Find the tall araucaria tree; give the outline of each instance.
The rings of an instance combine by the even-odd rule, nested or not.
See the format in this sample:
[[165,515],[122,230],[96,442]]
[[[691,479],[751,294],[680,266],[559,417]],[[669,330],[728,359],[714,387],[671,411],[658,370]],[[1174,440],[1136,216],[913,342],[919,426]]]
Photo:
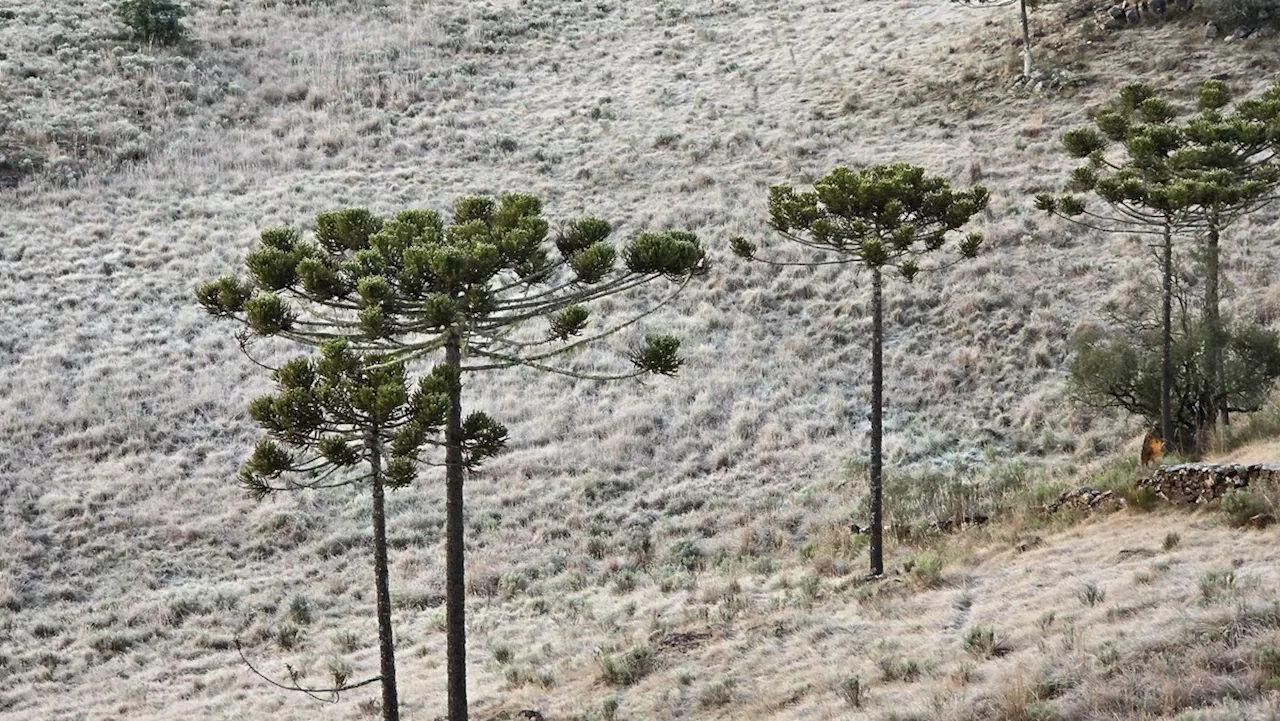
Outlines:
[[[449,721],[467,719],[463,510],[465,473],[504,446],[506,429],[482,413],[462,417],[464,380],[470,374],[524,367],[598,381],[633,378],[647,374],[675,375],[682,364],[677,337],[651,334],[628,355],[632,368],[611,372],[590,372],[557,366],[558,359],[632,325],[674,299],[690,280],[706,271],[705,253],[694,234],[673,230],[637,234],[621,250],[610,242],[611,224],[593,217],[568,222],[552,239],[538,198],[512,193],[497,200],[475,196],[459,199],[448,223],[435,211],[405,211],[386,221],[358,208],[319,215],[314,229],[319,243],[265,244],[247,259],[259,289],[251,299],[233,294],[215,310],[252,321],[256,305],[278,306],[271,323],[257,326],[267,333],[310,343],[315,332],[349,338],[355,347],[384,354],[398,362],[440,358],[434,372],[446,389],[444,428],[446,511],[446,591]],[[665,280],[675,286],[663,298],[610,324],[593,322],[589,304]],[[294,306],[305,306],[320,310],[304,318]],[[230,278],[214,282],[221,286],[240,287]]]
[[[790,186],[780,185],[770,188],[770,226],[785,238],[823,254],[823,259],[801,262],[784,262],[760,258],[756,244],[738,236],[730,242],[736,255],[776,265],[810,265],[849,264],[866,269],[871,274],[872,358],[870,481],[870,572],[873,577],[883,575],[882,441],[883,435],[883,279],[886,272],[895,271],[909,283],[921,269],[919,260],[944,248],[947,239],[987,207],[989,193],[982,185],[955,191],[943,177],[926,175],[923,169],[903,162],[856,170],[839,166],[815,183],[812,191],[798,192]],[[963,235],[958,248],[962,258],[975,257],[983,241],[982,235],[975,231]]]

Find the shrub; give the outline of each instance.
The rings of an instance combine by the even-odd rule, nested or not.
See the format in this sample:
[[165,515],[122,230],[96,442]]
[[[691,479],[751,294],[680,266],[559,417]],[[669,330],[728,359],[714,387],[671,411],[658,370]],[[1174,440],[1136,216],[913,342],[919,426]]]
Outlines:
[[837,690],[839,694],[850,707],[857,708],[861,707],[862,701],[862,690],[859,676],[846,676],[839,681]]
[[894,656],[886,656],[878,659],[878,665],[885,681],[890,682],[894,681],[913,682],[920,678],[922,671],[920,665],[916,660],[912,659],[903,660]]
[[1249,525],[1267,525],[1273,518],[1273,509],[1272,504],[1262,497],[1244,489],[1232,489],[1224,494],[1220,503],[1220,508],[1226,516],[1228,524],[1234,527],[1241,527]]
[[1010,650],[999,641],[992,627],[975,626],[968,629],[965,634],[963,641],[963,646],[966,651],[975,656],[982,658],[988,658],[1005,655]]
[[116,8],[117,15],[129,29],[132,38],[145,42],[163,45],[174,45],[186,37],[187,32],[181,21],[186,14],[184,8],[172,0],[120,0]]
[[935,550],[911,555],[906,563],[912,580],[924,588],[936,588],[942,584],[942,574],[943,560],[941,554]]
[[1223,596],[1229,595],[1234,591],[1236,584],[1236,575],[1234,569],[1228,568],[1220,570],[1208,571],[1202,574],[1199,579],[1199,587],[1203,599],[1206,603],[1211,602]]
[[1105,591],[1093,583],[1087,583],[1077,592],[1077,598],[1085,605],[1092,607],[1102,603],[1105,599]]
[[704,688],[700,693],[698,699],[698,705],[702,708],[715,708],[725,706],[732,702],[732,690],[733,684],[732,680],[726,679],[712,684]]
[[678,539],[670,547],[671,556],[675,563],[687,570],[693,571],[698,569],[702,563],[703,553],[696,543],[687,539]]
[[599,663],[601,670],[601,677],[607,684],[615,686],[626,686],[633,685],[652,671],[654,666],[655,656],[653,649],[647,646],[640,646],[629,649],[620,655],[606,654],[600,656]]
[[1162,544],[1165,551],[1171,551],[1180,545],[1181,538],[1179,534],[1175,532],[1168,532],[1165,537]]

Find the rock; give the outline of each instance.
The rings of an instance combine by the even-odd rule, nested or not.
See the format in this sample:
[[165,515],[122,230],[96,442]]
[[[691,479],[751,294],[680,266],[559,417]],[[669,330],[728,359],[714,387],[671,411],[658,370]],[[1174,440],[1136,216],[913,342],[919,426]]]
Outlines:
[[1166,0],[1151,0],[1149,5],[1153,13],[1158,16],[1162,16],[1167,10],[1167,4]]
[[1138,24],[1140,21],[1140,12],[1137,5],[1129,5],[1124,9],[1126,21],[1130,24]]
[[1125,7],[1124,5],[1115,5],[1110,8],[1108,12],[1111,17],[1122,21],[1126,16]]
[[1219,35],[1219,29],[1213,22],[1207,22],[1203,28],[1203,35],[1205,40],[1215,40]]
[[1256,30],[1253,35],[1254,38],[1267,38],[1276,36],[1277,32],[1276,28],[1268,25],[1264,25]]

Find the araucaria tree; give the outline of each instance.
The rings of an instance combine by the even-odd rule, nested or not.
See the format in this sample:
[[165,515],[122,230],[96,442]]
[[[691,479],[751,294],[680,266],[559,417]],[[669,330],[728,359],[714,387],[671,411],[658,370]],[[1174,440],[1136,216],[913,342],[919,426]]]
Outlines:
[[[503,448],[508,431],[482,412],[463,416],[464,379],[472,374],[524,366],[594,380],[620,380],[648,374],[674,375],[682,364],[677,337],[651,334],[628,355],[632,367],[614,372],[590,372],[557,366],[557,359],[636,323],[676,297],[692,278],[706,271],[705,254],[695,235],[681,231],[639,233],[621,251],[610,242],[611,226],[601,219],[585,218],[569,222],[552,240],[537,197],[512,193],[501,198],[467,197],[456,202],[450,223],[433,211],[404,211],[387,220],[359,208],[320,214],[315,225],[316,243],[268,238],[247,259],[254,284],[226,277],[200,289],[210,311],[243,319],[256,332],[314,344],[316,334],[345,339],[358,351],[381,354],[383,364],[438,359],[426,391],[442,391],[446,511],[446,598],[450,721],[467,719],[466,685],[463,487],[466,473]],[[665,297],[611,324],[594,322],[589,304],[664,280],[673,286]],[[434,426],[418,421],[426,443]]]
[[[741,236],[730,241],[736,255],[776,265],[849,264],[867,269],[871,277],[872,338],[871,343],[872,364],[870,478],[870,510],[871,514],[870,575],[883,575],[882,441],[883,431],[883,282],[886,272],[895,272],[909,283],[921,270],[920,259],[942,249],[949,237],[987,207],[988,190],[981,186],[955,191],[943,177],[926,175],[924,169],[901,162],[858,170],[838,167],[816,182],[812,191],[800,192],[785,184],[770,188],[770,224],[781,236],[822,254],[822,258],[804,262],[780,262],[759,257],[756,245]],[[974,230],[962,236],[959,245],[960,257],[969,258],[977,254],[984,237]]]

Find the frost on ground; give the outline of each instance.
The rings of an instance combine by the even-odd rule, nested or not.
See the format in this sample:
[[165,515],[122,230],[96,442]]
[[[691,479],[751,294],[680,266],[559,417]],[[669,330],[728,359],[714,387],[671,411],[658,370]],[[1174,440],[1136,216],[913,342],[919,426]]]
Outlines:
[[[46,158],[45,172],[0,192],[0,710],[0,718],[357,718],[371,709],[360,696],[326,707],[268,690],[239,665],[232,639],[277,673],[287,661],[318,682],[343,663],[358,675],[375,667],[364,532],[368,499],[357,493],[306,494],[253,505],[232,481],[255,436],[245,405],[269,380],[193,302],[194,283],[236,269],[262,227],[307,224],[317,212],[359,203],[383,214],[407,207],[447,208],[459,195],[520,190],[541,195],[552,219],[599,214],[627,233],[672,226],[693,229],[714,251],[714,272],[655,324],[684,335],[689,359],[680,379],[604,387],[515,373],[477,391],[486,410],[510,426],[514,449],[469,482],[473,692],[479,708],[539,707],[559,717],[599,713],[602,697],[617,694],[622,718],[888,718],[891,712],[948,718],[973,704],[1047,700],[1037,681],[1049,666],[1076,680],[1050,699],[1063,713],[1095,703],[1134,665],[1168,658],[1167,675],[1142,676],[1151,719],[1196,705],[1162,698],[1210,687],[1262,714],[1269,701],[1210,658],[1181,677],[1182,633],[1234,623],[1250,631],[1214,641],[1251,669],[1261,668],[1255,636],[1275,632],[1265,605],[1277,587],[1265,549],[1221,528],[1187,529],[1185,519],[1120,517],[1051,537],[1044,549],[1013,557],[1009,538],[976,538],[972,557],[953,549],[936,588],[870,592],[852,581],[863,563],[842,524],[859,508],[867,410],[865,279],[831,270],[773,270],[733,260],[726,247],[735,234],[770,243],[764,208],[770,183],[806,184],[837,165],[903,160],[993,191],[984,257],[953,270],[889,285],[887,452],[894,466],[978,466],[1024,460],[1073,469],[1122,444],[1132,429],[1124,420],[1074,409],[1063,397],[1063,367],[1072,334],[1152,278],[1147,250],[1128,238],[1088,236],[1036,216],[1029,195],[1056,188],[1070,166],[1055,140],[1126,79],[1145,79],[1184,92],[1216,72],[1246,92],[1271,82],[1254,63],[1271,41],[1210,45],[1179,22],[1092,43],[1060,30],[1053,4],[1040,12],[1045,55],[1088,81],[1050,94],[1007,89],[1018,62],[1015,14],[912,1],[844,5],[803,0],[656,2],[188,2],[195,45],[180,53],[123,42],[103,0],[34,3],[0,0],[0,139]],[[429,482],[392,496],[393,569],[407,716],[430,718],[443,706],[441,489]],[[1275,211],[1242,222],[1228,248],[1234,307],[1276,317]],[[1120,547],[1155,547],[1166,526],[1181,528],[1185,551],[1115,562]],[[962,648],[968,629],[989,626],[1010,651],[986,660]],[[1229,594],[1202,598],[1199,578],[1243,557]],[[633,685],[612,687],[620,662],[653,667]],[[1074,596],[1083,582],[1105,589],[1106,601],[1087,608]],[[869,689],[860,709],[842,697],[852,675]],[[1167,560],[1150,584],[1130,579]],[[963,596],[970,616],[948,631]]]

